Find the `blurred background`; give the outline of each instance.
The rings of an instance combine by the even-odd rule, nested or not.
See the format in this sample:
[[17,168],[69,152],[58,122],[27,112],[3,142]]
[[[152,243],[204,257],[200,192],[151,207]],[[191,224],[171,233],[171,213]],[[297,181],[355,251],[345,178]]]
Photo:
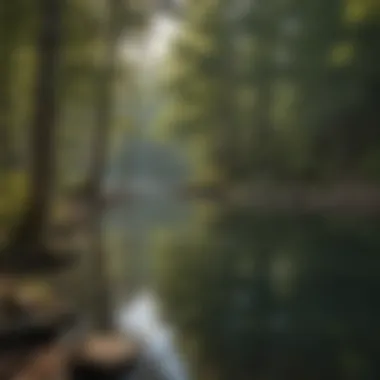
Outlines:
[[[2,294],[11,290],[20,298],[69,307],[95,327],[116,326],[143,341],[149,372],[138,375],[140,379],[197,380],[251,379],[264,380],[374,380],[380,378],[380,182],[380,1],[374,0],[2,0],[0,6],[0,286]],[[56,276],[54,268],[66,268]]]

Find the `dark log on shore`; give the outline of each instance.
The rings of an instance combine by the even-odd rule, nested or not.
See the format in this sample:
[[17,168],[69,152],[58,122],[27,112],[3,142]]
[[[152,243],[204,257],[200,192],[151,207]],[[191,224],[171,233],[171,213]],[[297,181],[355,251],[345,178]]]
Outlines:
[[135,370],[139,357],[139,349],[135,343],[129,341],[120,334],[109,335],[95,335],[86,339],[84,343],[71,358],[69,366],[69,371],[73,380],[127,380]]

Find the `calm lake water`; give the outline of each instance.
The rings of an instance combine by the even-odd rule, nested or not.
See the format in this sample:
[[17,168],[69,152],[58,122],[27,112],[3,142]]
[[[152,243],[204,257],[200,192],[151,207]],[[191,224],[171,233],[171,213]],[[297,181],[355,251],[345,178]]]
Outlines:
[[143,365],[136,379],[199,380],[251,379],[286,380],[326,379],[337,380],[371,380],[380,378],[380,296],[380,219],[351,215],[313,215],[261,213],[249,207],[234,207],[215,202],[185,201],[178,198],[172,190],[187,177],[175,154],[168,154],[168,148],[148,146],[140,150],[128,180],[140,189],[134,202],[114,215],[114,225],[121,225],[128,250],[125,270],[136,292],[118,314],[120,326],[140,339],[145,347]]
[[[380,378],[380,331],[379,327],[380,307],[380,219],[349,216],[261,214],[247,208],[236,208],[214,205],[207,216],[197,216],[195,212],[166,225],[172,236],[158,252],[146,252],[148,262],[157,262],[151,268],[152,284],[124,312],[124,325],[142,334],[152,355],[161,366],[166,379],[229,379],[234,376],[243,379],[318,379],[367,380]],[[186,228],[180,233],[178,227],[181,220]],[[161,225],[158,217],[156,226]]]

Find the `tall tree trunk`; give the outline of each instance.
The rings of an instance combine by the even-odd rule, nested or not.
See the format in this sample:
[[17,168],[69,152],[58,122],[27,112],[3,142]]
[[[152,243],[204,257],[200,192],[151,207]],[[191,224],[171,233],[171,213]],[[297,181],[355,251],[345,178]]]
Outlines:
[[14,242],[18,247],[22,247],[21,251],[27,254],[32,251],[40,249],[44,243],[44,232],[49,214],[50,199],[54,182],[55,166],[55,149],[54,145],[57,107],[57,99],[56,90],[61,38],[61,30],[62,0],[38,0],[41,15],[37,51],[37,65],[34,114],[31,121],[30,134],[30,184],[29,203],[23,219],[20,225],[15,231]]
[[92,165],[90,169],[90,187],[92,192],[90,212],[90,251],[93,256],[92,266],[94,285],[91,304],[93,309],[96,327],[100,329],[106,330],[112,327],[112,310],[111,299],[109,291],[108,263],[106,253],[104,250],[102,224],[103,216],[103,204],[102,183],[105,175],[107,163],[107,154],[112,118],[113,92],[118,38],[120,31],[119,16],[122,9],[123,0],[114,0],[107,3],[107,16],[104,27],[105,42],[105,50],[101,69],[98,78],[98,92],[96,102],[96,127],[94,135],[93,148],[93,156]]
[[10,135],[11,127],[10,123],[11,113],[11,96],[10,92],[11,78],[11,65],[12,47],[8,46],[7,42],[3,40],[0,55],[1,62],[0,63],[0,90],[1,88],[0,97],[0,168],[1,173],[7,172],[11,156],[11,140]]
[[[14,27],[10,22],[10,20],[14,20],[12,12],[12,4],[8,2],[3,2],[0,6],[0,25],[1,31],[0,54],[0,176],[7,175],[12,157],[11,140],[11,121],[12,111],[11,92],[12,70],[12,58],[16,47],[16,43],[14,40]],[[3,179],[0,188],[0,196],[4,196],[4,193],[7,193],[7,181]]]

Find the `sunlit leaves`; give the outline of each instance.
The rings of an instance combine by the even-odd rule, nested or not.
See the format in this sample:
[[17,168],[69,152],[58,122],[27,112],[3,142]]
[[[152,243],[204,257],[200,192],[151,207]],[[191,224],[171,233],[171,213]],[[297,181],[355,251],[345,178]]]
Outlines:
[[27,174],[23,171],[13,171],[6,174],[1,172],[2,190],[0,196],[0,227],[5,229],[8,233],[10,228],[16,223],[18,218],[21,214],[27,200],[28,188],[28,182]]
[[345,66],[351,63],[353,59],[354,55],[354,47],[352,43],[353,42],[344,42],[339,44],[334,47],[331,53],[331,61],[333,65],[338,66]]
[[380,6],[378,0],[345,0],[346,3],[344,15],[344,19],[349,23],[355,24],[359,23],[364,22],[367,18],[375,16],[380,17]]
[[244,112],[244,110],[245,110],[249,111],[254,105],[257,100],[258,94],[256,89],[249,86],[243,86],[241,89],[236,91],[236,103],[239,108]]
[[162,128],[163,133],[166,133],[172,136],[183,137],[197,135],[201,131],[205,124],[205,120],[203,116],[205,111],[201,105],[188,102],[184,102],[180,104],[171,103],[162,113],[158,122],[158,128]]
[[215,46],[215,41],[212,36],[202,35],[202,33],[194,31],[196,32],[191,32],[184,34],[181,40],[181,44],[188,54],[193,54],[199,57],[205,57],[213,54],[216,50],[217,46]]
[[279,81],[275,86],[274,95],[272,115],[273,115],[273,120],[275,127],[279,130],[285,130],[291,128],[295,120],[295,106],[297,98],[297,92],[294,84],[288,81]]
[[190,180],[197,184],[208,184],[217,183],[222,179],[223,173],[222,168],[216,166],[210,153],[210,148],[212,145],[212,141],[215,130],[216,129],[210,128],[211,132],[208,136],[204,134],[195,131],[188,140],[186,146],[187,148],[185,152],[191,165],[193,168],[193,174]]

